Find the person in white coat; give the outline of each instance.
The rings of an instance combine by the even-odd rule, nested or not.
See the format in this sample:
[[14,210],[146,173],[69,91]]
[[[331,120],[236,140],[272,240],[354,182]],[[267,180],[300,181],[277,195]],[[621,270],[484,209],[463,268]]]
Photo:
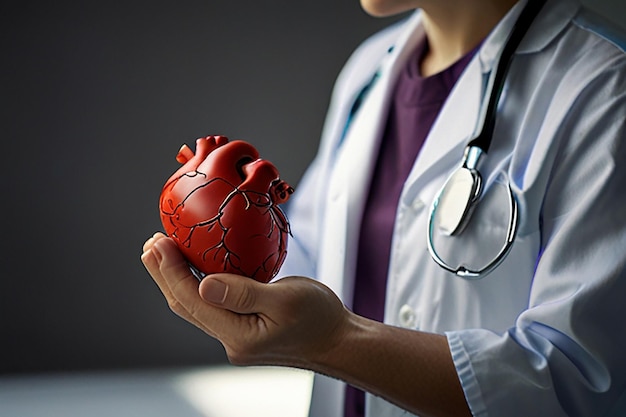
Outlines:
[[[478,165],[483,184],[475,210],[461,234],[433,233],[428,221],[438,218],[430,211],[449,175],[459,167],[469,140],[481,129],[490,83],[511,30],[526,5],[526,0],[361,0],[366,11],[378,16],[418,9],[410,17],[367,40],[349,59],[335,87],[319,151],[287,207],[293,235],[281,277],[268,285],[228,274],[209,275],[198,284],[173,241],[158,232],[145,243],[142,260],[175,312],[222,342],[232,363],[293,366],[316,371],[310,416],[333,417],[346,414],[346,384],[365,390],[366,416],[626,416],[626,251],[626,37],[574,0],[549,0],[539,10],[513,54],[496,109],[492,143]],[[379,164],[399,79],[427,40],[416,69],[424,79],[465,61],[400,184],[390,225],[390,241],[381,240],[380,251],[387,253],[380,321],[355,313],[356,293],[372,295],[363,283],[363,233]],[[492,267],[487,267],[500,251],[505,253]],[[465,270],[478,271],[477,276],[463,276]],[[463,265],[457,272],[445,265]],[[375,250],[379,241],[368,238]]]

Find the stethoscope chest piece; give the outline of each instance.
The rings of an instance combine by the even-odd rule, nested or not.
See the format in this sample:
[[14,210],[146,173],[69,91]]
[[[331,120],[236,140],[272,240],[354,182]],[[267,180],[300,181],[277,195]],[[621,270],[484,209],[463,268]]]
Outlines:
[[438,228],[440,232],[448,236],[452,236],[462,232],[470,217],[474,204],[480,195],[482,188],[482,179],[478,171],[465,167],[461,167],[450,176],[441,190],[434,203],[439,207],[441,220],[438,224]]
[[[432,203],[428,225],[428,249],[434,261],[444,269],[466,279],[480,279],[497,267],[504,259],[512,247],[518,226],[518,204],[508,179],[493,182],[488,190],[484,190],[483,178],[475,167],[481,153],[469,147],[466,151],[466,157],[463,165],[450,176]],[[464,253],[464,260],[457,255]],[[474,255],[467,258],[468,252]],[[443,249],[442,253],[436,249]]]

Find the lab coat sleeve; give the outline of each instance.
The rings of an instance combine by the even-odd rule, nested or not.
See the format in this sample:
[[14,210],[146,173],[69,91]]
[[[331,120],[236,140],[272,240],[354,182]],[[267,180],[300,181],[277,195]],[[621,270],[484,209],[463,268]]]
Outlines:
[[323,215],[323,203],[325,199],[325,185],[328,174],[329,160],[332,152],[332,148],[336,146],[333,142],[334,133],[347,117],[339,104],[345,94],[345,88],[342,80],[350,71],[350,60],[342,70],[334,87],[322,134],[321,142],[316,155],[296,187],[295,192],[284,207],[285,211],[290,223],[291,232],[288,244],[288,250],[286,258],[277,278],[294,275],[301,276],[316,277],[317,250],[320,238],[320,219]]
[[344,124],[347,117],[347,111],[340,105],[347,93],[343,79],[348,77],[351,68],[350,59],[340,74],[334,87],[322,134],[321,142],[316,155],[296,187],[294,193],[284,208],[290,223],[291,232],[288,244],[288,254],[277,278],[294,275],[301,276],[316,277],[316,267],[318,256],[318,249],[320,242],[320,230],[326,196],[326,185],[330,167],[330,161],[336,144],[334,138],[338,129]]
[[552,143],[558,144],[557,156],[549,167],[540,217],[542,241],[527,310],[521,313],[513,327],[501,335],[483,328],[447,332],[450,349],[471,410],[475,416],[626,416],[626,96],[625,65],[623,58],[613,69],[591,81],[561,122]]
[[285,206],[285,210],[290,222],[290,227],[291,231],[288,244],[288,252],[277,278],[288,276],[302,276],[315,277],[315,244],[318,231],[312,219],[316,216],[315,212],[318,207],[314,204],[307,204],[306,195],[313,195],[316,191],[316,174],[318,161],[314,161],[309,167],[306,174],[300,182],[297,188],[297,196],[303,196],[299,198],[292,197],[292,200]]

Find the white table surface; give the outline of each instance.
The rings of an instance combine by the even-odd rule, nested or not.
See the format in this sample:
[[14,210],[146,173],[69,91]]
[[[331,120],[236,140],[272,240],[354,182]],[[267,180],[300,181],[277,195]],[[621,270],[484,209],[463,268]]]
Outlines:
[[288,368],[221,366],[217,367],[162,371],[108,372],[0,376],[0,417],[267,417],[306,417],[309,404],[312,381],[312,373]]

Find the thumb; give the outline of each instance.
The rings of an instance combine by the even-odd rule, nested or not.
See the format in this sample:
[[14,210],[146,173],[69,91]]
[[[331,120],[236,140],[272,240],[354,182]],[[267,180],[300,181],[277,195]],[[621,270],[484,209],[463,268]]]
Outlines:
[[208,303],[241,314],[249,314],[259,312],[260,307],[259,303],[261,293],[266,285],[253,279],[237,275],[223,273],[225,274],[213,274],[205,277],[201,282],[198,290],[202,299]]

